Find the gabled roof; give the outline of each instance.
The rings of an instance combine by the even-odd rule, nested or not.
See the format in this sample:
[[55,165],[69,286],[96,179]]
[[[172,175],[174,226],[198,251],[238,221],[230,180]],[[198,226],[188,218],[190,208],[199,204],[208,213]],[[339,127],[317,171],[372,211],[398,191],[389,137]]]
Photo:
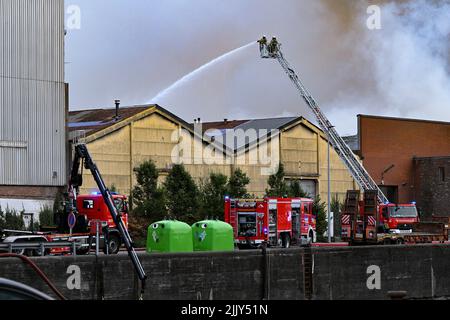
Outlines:
[[186,129],[190,131],[194,131],[192,125],[165,109],[156,104],[150,105],[128,106],[119,108],[119,119],[115,120],[116,108],[82,110],[69,112],[69,116],[68,125],[70,134],[69,138],[75,137],[75,131],[83,131],[87,138],[86,142],[94,140],[111,132],[119,129],[129,124],[130,122],[138,120],[153,113],[157,113],[162,115]]
[[[157,113],[179,125],[193,134],[197,136],[202,135],[201,139],[206,143],[211,143],[219,150],[225,151],[228,154],[232,154],[236,151],[241,152],[248,148],[252,148],[258,144],[263,142],[273,137],[277,130],[280,132],[287,130],[300,123],[310,130],[318,134],[326,140],[324,133],[312,123],[302,117],[288,117],[242,120],[225,120],[222,122],[209,122],[201,123],[202,127],[202,132],[196,132],[194,126],[199,124],[190,124],[172,113],[156,104],[153,105],[143,105],[124,107],[120,107],[119,112],[119,119],[115,119],[116,112],[115,108],[82,110],[69,112],[69,122],[68,124],[70,133],[69,138],[74,139],[82,131],[86,143],[93,141],[122,128],[130,123],[141,119],[153,113]],[[238,130],[246,131],[255,129],[258,135],[254,140],[251,136],[244,139],[233,139],[230,146],[226,138],[227,135],[234,134]],[[205,141],[202,134],[211,129],[217,129],[209,132]],[[206,141],[213,136],[212,141]],[[223,139],[215,139],[219,137]]]

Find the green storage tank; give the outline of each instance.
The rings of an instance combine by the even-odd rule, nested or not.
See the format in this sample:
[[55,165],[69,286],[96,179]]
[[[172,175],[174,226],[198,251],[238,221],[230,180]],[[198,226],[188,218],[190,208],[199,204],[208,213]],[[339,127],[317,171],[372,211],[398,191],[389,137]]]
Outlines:
[[192,233],[192,228],[187,224],[179,221],[165,220],[163,221],[155,222],[148,227],[147,240],[147,252],[193,252]]
[[194,251],[234,251],[234,235],[232,226],[227,223],[221,221],[215,220],[205,220],[193,224],[192,227],[193,241]]

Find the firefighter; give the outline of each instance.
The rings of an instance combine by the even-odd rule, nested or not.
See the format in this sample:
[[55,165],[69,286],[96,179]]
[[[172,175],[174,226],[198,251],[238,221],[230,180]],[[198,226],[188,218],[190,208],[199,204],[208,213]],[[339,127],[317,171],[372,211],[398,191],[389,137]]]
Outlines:
[[261,55],[264,56],[267,54],[267,46],[268,42],[266,36],[264,36],[259,40],[257,41],[259,44]]
[[268,46],[268,48],[269,54],[274,55],[276,55],[278,51],[279,45],[278,41],[277,41],[276,37],[273,37],[271,41]]
[[264,47],[265,46],[266,46],[268,42],[266,36],[263,36],[260,40],[256,41],[259,43],[261,51]]

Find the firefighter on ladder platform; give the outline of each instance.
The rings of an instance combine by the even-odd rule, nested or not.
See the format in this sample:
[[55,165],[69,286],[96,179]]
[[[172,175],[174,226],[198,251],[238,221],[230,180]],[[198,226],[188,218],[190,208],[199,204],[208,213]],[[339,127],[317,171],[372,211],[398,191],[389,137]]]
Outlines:
[[278,53],[280,45],[276,37],[273,37],[271,41],[268,46],[268,48],[269,56],[274,57],[276,57]]
[[259,40],[258,41],[260,49],[262,59],[263,58],[268,57],[268,51],[267,53],[268,47],[267,49],[268,43],[266,36],[264,36]]

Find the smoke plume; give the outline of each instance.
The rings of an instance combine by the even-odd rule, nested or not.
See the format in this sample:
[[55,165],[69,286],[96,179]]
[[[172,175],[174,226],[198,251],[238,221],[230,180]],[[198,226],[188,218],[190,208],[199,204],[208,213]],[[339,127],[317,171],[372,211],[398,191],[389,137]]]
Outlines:
[[[172,0],[135,0],[131,1],[111,0],[72,0],[72,4],[79,4],[82,15],[82,29],[70,31],[67,37],[67,77],[71,90],[71,110],[113,106],[113,99],[121,99],[124,105],[147,103],[179,79],[212,60],[261,37],[276,35],[283,44],[284,53],[326,114],[341,134],[354,134],[356,130],[356,114],[367,114],[424,118],[450,121],[450,91],[449,62],[450,6],[446,1],[380,1],[382,29],[370,31],[366,26],[368,2],[348,0],[285,0],[276,2],[253,0],[198,0],[194,1]],[[261,60],[256,44],[200,71],[157,102],[188,121],[200,117],[204,120],[255,118],[302,115],[313,121],[314,118],[276,61]]]

